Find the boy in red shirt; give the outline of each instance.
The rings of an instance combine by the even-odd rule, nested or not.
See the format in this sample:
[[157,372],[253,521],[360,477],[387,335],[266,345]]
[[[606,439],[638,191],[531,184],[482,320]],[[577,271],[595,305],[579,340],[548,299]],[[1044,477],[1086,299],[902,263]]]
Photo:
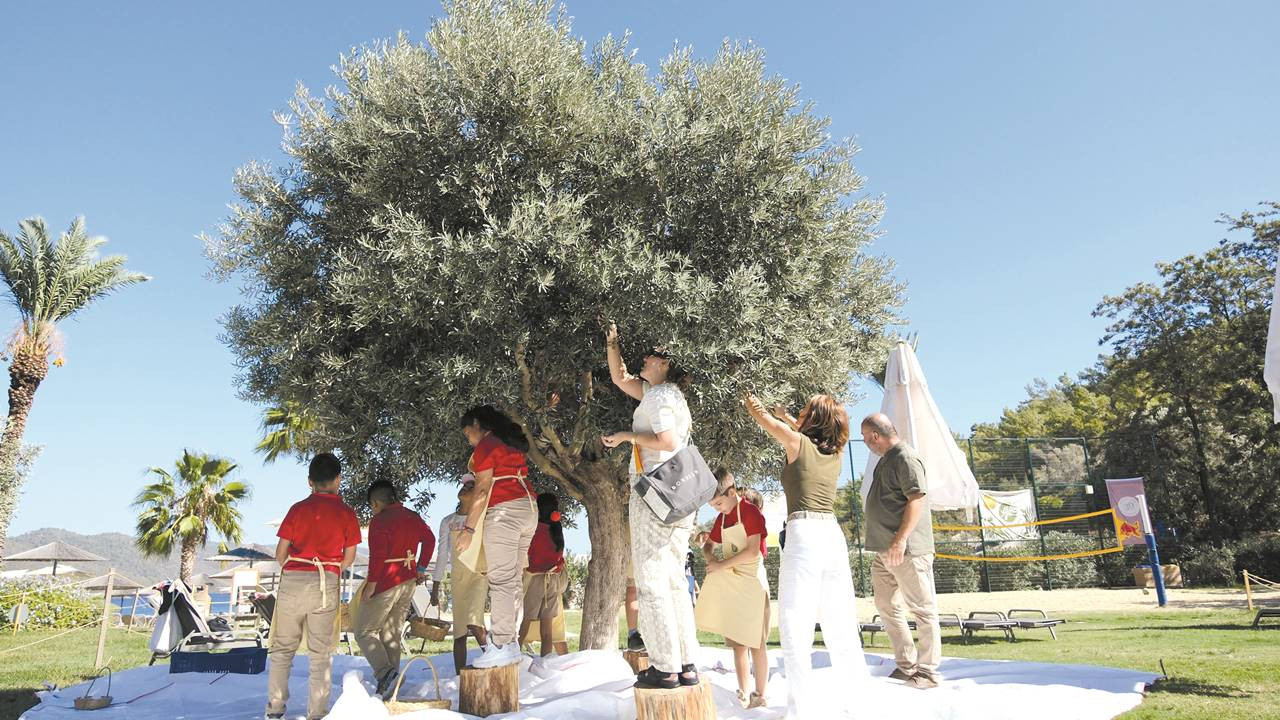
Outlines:
[[341,466],[334,454],[322,453],[312,459],[309,470],[310,496],[292,506],[279,527],[276,559],[282,570],[270,635],[267,718],[283,718],[288,697],[288,682],[293,660],[305,632],[309,656],[309,683],[308,718],[316,720],[328,714],[331,683],[331,660],[335,645],[340,572],[352,564],[361,536],[357,517],[338,495],[341,478]]
[[368,490],[368,499],[373,516],[369,526],[369,568],[360,605],[354,623],[354,632],[362,653],[370,664],[377,682],[377,692],[386,698],[399,671],[403,628],[415,587],[427,578],[426,570],[435,548],[435,535],[418,514],[399,503],[394,485],[382,479],[371,484]]

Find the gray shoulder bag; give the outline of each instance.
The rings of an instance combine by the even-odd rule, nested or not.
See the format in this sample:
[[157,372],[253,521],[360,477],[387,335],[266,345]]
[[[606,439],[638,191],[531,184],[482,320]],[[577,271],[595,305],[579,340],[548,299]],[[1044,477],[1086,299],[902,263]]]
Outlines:
[[633,484],[633,490],[648,506],[662,523],[673,524],[695,513],[714,496],[717,484],[715,477],[696,446],[690,443],[656,468],[636,477]]

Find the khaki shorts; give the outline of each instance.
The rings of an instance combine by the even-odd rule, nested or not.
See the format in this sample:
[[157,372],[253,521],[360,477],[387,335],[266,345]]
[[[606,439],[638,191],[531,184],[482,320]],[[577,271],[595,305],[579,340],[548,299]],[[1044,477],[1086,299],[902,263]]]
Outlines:
[[567,586],[567,576],[565,571],[533,574],[526,571],[523,575],[523,616],[531,620],[547,617],[554,618],[562,612],[562,596]]
[[468,625],[485,627],[484,613],[488,597],[488,581],[486,575],[473,572],[460,562],[451,566],[450,575],[452,587],[453,638],[462,638],[469,634]]

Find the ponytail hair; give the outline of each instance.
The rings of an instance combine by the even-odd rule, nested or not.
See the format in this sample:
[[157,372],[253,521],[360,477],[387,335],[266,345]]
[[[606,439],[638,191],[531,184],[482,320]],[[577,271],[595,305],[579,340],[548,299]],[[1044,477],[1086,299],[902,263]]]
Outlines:
[[501,411],[490,405],[481,405],[472,408],[462,415],[460,419],[460,427],[467,427],[474,423],[492,434],[505,444],[523,453],[527,453],[529,449],[528,441],[521,426]]
[[558,552],[563,552],[565,545],[558,500],[557,496],[553,493],[542,493],[537,496],[538,522],[548,524],[553,542]]

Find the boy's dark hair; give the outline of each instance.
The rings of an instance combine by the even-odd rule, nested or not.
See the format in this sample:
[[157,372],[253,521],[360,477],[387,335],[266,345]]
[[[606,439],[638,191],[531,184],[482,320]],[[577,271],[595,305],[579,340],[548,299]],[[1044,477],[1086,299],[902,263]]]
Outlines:
[[316,455],[310,463],[308,477],[311,482],[320,485],[328,485],[338,478],[341,473],[341,463],[334,454],[325,452]]
[[390,481],[384,480],[377,480],[370,484],[367,490],[367,500],[371,503],[375,501],[388,505],[398,501],[398,495],[396,487]]

